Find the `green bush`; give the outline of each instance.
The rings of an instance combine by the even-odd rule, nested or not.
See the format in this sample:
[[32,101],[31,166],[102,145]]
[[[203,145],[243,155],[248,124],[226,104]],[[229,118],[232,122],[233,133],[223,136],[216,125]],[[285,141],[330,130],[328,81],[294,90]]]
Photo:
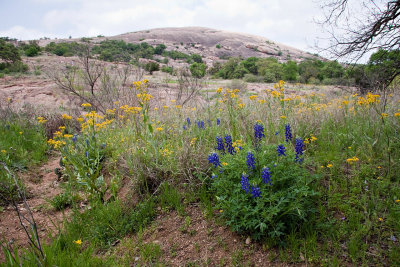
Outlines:
[[149,72],[150,72],[151,75],[154,71],[159,71],[160,69],[160,65],[158,63],[154,62],[150,62],[145,65],[145,70]]
[[172,74],[173,72],[173,68],[170,66],[163,66],[161,69],[161,71],[167,73]]
[[[277,243],[282,242],[287,234],[297,231],[316,211],[314,207],[317,194],[314,190],[314,184],[316,177],[309,173],[303,164],[301,159],[295,155],[291,143],[286,143],[286,154],[279,156],[276,145],[271,145],[255,140],[253,145],[246,145],[246,147],[253,147],[253,149],[245,151],[237,149],[232,151],[228,149],[220,155],[220,164],[215,167],[215,171],[212,176],[212,188],[215,193],[216,205],[228,226],[238,233],[251,235],[256,241],[266,237]],[[215,158],[210,155],[209,161],[215,164]],[[218,157],[217,153],[211,155]]]
[[206,65],[203,63],[196,63],[196,62],[190,65],[190,71],[193,77],[199,78],[203,78],[205,76],[206,72]]

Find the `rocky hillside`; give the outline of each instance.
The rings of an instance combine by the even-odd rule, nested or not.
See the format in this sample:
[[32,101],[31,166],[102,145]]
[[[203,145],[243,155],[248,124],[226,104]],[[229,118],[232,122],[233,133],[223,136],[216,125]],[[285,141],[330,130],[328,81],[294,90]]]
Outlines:
[[[167,46],[167,50],[175,50],[190,54],[200,54],[207,63],[220,59],[226,59],[229,57],[241,57],[245,58],[252,57],[274,57],[283,62],[288,60],[301,61],[304,59],[314,57],[311,54],[289,46],[274,42],[263,37],[247,34],[232,32],[201,27],[182,27],[180,28],[161,28],[132,32],[109,37],[98,37],[90,38],[92,43],[97,43],[107,39],[114,40],[123,40],[129,43],[135,43],[146,42],[151,45],[164,44]],[[59,39],[57,40],[41,40],[40,45],[45,45],[52,41],[60,42],[65,41],[80,41],[80,39],[67,39],[65,40]]]

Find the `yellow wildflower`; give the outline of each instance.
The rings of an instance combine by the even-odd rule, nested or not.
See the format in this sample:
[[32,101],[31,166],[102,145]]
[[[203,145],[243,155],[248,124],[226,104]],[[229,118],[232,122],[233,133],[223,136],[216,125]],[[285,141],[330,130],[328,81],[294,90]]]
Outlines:
[[48,121],[43,117],[37,117],[38,123],[39,123],[43,124],[44,123]]
[[285,119],[287,117],[283,115],[279,117],[282,119]]
[[253,95],[248,98],[251,100],[256,100],[258,96],[257,95]]
[[163,128],[162,127],[158,127],[155,129],[159,132],[163,130]]
[[330,168],[334,166],[331,164],[329,164],[325,167]]
[[383,222],[383,218],[380,217],[377,219],[381,222]]
[[89,107],[93,106],[89,103],[84,103],[80,105],[83,107]]
[[78,117],[76,120],[81,123],[85,120],[81,117]]
[[192,138],[190,142],[191,147],[192,146],[196,143],[197,139],[198,138]]
[[222,162],[223,167],[224,166],[227,166],[229,164],[225,162]]
[[219,93],[221,93],[222,89],[221,87],[219,88],[218,88],[216,92]]
[[388,116],[388,114],[386,113],[381,113],[382,118],[384,118]]
[[82,241],[80,239],[78,240],[73,241],[73,243],[78,244],[76,245],[81,245],[82,243]]
[[400,199],[396,199],[395,201],[396,203],[400,203]]
[[65,114],[64,115],[63,113],[62,118],[66,120],[71,120],[72,118],[72,116]]
[[395,118],[396,117],[399,117],[400,115],[400,113],[394,113]]
[[354,157],[346,159],[346,162],[350,164],[350,165],[354,163],[355,162],[359,161],[359,159],[358,158],[354,156]]
[[5,154],[6,152],[7,151],[3,149],[3,150],[0,151]]

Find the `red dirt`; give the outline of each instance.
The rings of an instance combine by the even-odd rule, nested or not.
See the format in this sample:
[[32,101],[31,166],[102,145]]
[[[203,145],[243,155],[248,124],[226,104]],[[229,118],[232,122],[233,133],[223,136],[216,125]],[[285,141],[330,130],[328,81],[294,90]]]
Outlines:
[[[20,176],[23,180],[28,192],[28,197],[27,202],[32,212],[38,228],[38,233],[43,243],[43,240],[48,241],[51,234],[56,232],[59,226],[63,219],[63,213],[60,211],[55,211],[47,201],[61,192],[54,169],[59,166],[59,156],[51,159],[42,166],[26,173],[21,173]],[[3,212],[0,212],[0,237],[13,244],[22,247],[28,247],[28,239],[20,223],[16,212],[11,205],[6,207]],[[20,211],[24,212],[23,204],[19,204]],[[3,256],[0,252],[0,262]]]

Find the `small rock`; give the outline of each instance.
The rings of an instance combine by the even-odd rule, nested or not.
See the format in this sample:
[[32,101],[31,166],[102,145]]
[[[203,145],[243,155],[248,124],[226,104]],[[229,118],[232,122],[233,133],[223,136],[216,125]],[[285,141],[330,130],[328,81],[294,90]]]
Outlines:
[[135,261],[139,261],[139,257],[135,257],[134,261],[135,259]]
[[249,245],[251,242],[251,238],[249,237],[248,236],[245,242],[246,245]]

